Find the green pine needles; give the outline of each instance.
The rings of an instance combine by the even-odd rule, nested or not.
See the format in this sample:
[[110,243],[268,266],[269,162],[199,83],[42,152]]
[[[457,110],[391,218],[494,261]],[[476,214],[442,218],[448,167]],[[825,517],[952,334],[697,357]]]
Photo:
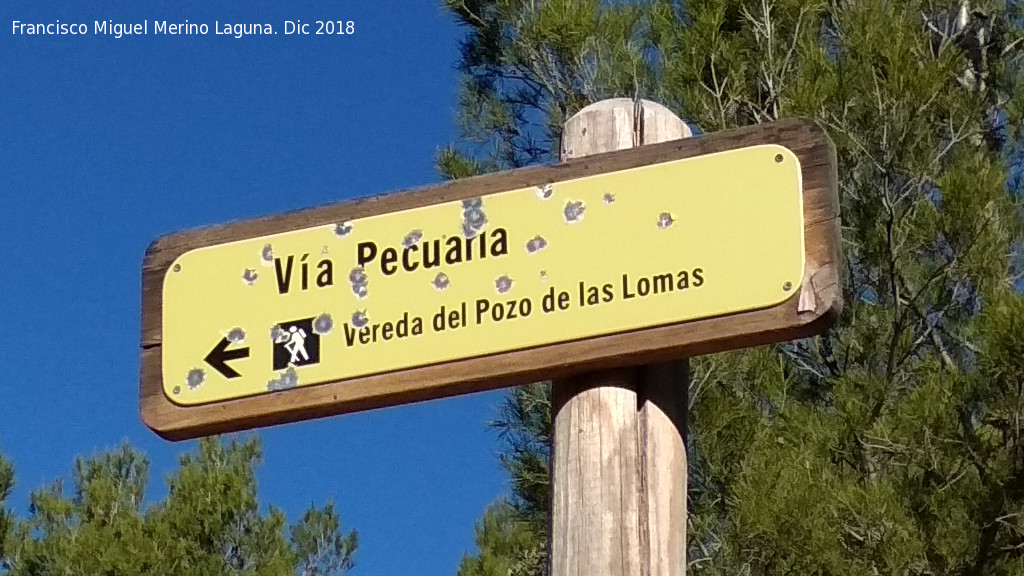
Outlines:
[[[53,574],[108,574],[122,576],[224,575],[283,576],[340,576],[352,568],[357,542],[356,532],[343,532],[334,506],[311,507],[298,522],[289,525],[282,511],[273,507],[262,513],[257,499],[254,468],[262,458],[260,444],[254,436],[243,440],[202,439],[196,452],[182,455],[179,468],[168,478],[168,494],[163,501],[144,504],[149,464],[142,454],[127,445],[97,457],[76,460],[69,490],[60,482],[31,494],[29,513],[25,519],[0,514],[0,572],[10,576]],[[12,484],[11,467],[0,460],[0,506]]]
[[[1024,575],[1024,203],[1024,85],[1024,4],[1018,1],[914,0],[712,0],[680,1],[516,0],[445,0],[448,10],[464,28],[460,117],[464,139],[439,154],[439,168],[450,178],[556,160],[563,121],[589,103],[611,97],[640,97],[660,101],[703,132],[799,116],[814,118],[837,143],[846,265],[844,314],[837,327],[821,338],[695,359],[691,386],[689,571],[699,575]],[[511,496],[488,511],[478,528],[479,553],[463,560],[461,575],[544,574],[547,492],[548,389],[539,385],[510,391],[497,425],[506,441],[502,458],[511,479]]]

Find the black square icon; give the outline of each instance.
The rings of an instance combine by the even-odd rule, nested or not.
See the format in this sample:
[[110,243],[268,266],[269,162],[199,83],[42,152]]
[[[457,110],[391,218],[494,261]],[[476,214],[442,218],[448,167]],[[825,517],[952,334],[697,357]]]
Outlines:
[[279,329],[274,330],[273,357],[273,371],[283,370],[289,366],[298,367],[320,363],[320,335],[313,332],[313,317],[279,324]]

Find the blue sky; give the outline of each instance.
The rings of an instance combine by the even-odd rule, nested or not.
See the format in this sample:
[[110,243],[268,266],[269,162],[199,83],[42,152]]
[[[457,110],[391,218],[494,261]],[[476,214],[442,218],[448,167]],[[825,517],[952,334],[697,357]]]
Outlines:
[[[143,425],[138,416],[140,275],[142,256],[150,240],[173,231],[333,202],[438,182],[432,159],[439,147],[455,139],[456,64],[460,32],[435,0],[325,0],[305,1],[147,0],[5,0],[0,7],[0,150],[0,320],[0,351],[6,376],[0,384],[0,451],[16,465],[18,484],[12,504],[24,511],[29,492],[68,475],[75,455],[91,456],[128,440],[151,457],[153,497],[161,497],[164,476],[176,467],[177,456],[195,443],[165,443]],[[361,532],[355,575],[453,575],[462,554],[473,549],[473,523],[507,487],[495,457],[499,443],[485,423],[494,417],[500,391],[264,429],[265,464],[259,469],[261,500],[283,507],[294,518],[311,503],[337,502],[346,525]],[[313,22],[317,19],[355,21],[354,36],[214,36],[214,22]],[[209,23],[207,36],[94,36],[93,22],[185,21]],[[87,36],[33,36],[12,34],[12,21],[55,22],[89,24]]]

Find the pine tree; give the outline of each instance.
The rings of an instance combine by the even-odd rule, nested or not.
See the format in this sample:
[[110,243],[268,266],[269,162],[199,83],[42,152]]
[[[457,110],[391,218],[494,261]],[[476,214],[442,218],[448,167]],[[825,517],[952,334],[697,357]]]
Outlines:
[[529,576],[543,570],[544,552],[539,546],[540,540],[528,524],[523,523],[518,512],[508,502],[498,501],[486,510],[483,518],[476,528],[476,542],[480,552],[476,555],[464,555],[458,571],[459,576]]
[[[1022,148],[1024,141],[1024,4],[1018,1],[916,0],[722,0],[613,2],[594,0],[445,0],[452,15],[464,26],[460,115],[465,139],[440,153],[438,167],[450,177],[555,160],[563,121],[590,102],[627,95],[660,101],[705,132],[799,116],[815,119],[837,143],[846,269],[843,317],[833,330],[819,338],[694,359],[690,396],[690,570],[697,574],[1024,574],[1024,247]],[[510,391],[500,427],[509,433],[505,461],[511,475],[513,520],[530,526],[544,501],[544,450],[535,446],[547,436],[550,415],[532,411],[548,402],[544,386]],[[534,529],[536,548],[543,545],[544,526]]]
[[0,558],[4,557],[7,544],[11,534],[12,524],[11,514],[5,509],[5,504],[14,486],[14,470],[11,464],[0,456]]
[[201,439],[197,452],[182,455],[179,469],[168,478],[169,493],[164,501],[143,505],[149,469],[146,457],[128,445],[93,458],[77,459],[68,491],[61,481],[31,494],[28,518],[12,518],[6,547],[0,557],[0,567],[11,576],[54,574],[100,574],[170,576],[233,574],[323,576],[340,575],[351,569],[358,540],[354,531],[344,533],[332,505],[309,509],[300,521],[289,527],[283,512],[273,507],[263,514],[257,501],[254,467],[261,459],[261,446],[255,436],[244,440]]

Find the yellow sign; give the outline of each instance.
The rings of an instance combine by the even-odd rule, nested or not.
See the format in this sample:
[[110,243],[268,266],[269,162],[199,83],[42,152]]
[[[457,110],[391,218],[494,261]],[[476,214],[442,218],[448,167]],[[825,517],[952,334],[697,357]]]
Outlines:
[[196,405],[370,375],[770,307],[792,297],[803,278],[804,252],[801,169],[796,155],[780,145],[763,145],[387,214],[192,250],[180,256],[165,274],[163,293],[163,384],[166,396],[179,405]]

